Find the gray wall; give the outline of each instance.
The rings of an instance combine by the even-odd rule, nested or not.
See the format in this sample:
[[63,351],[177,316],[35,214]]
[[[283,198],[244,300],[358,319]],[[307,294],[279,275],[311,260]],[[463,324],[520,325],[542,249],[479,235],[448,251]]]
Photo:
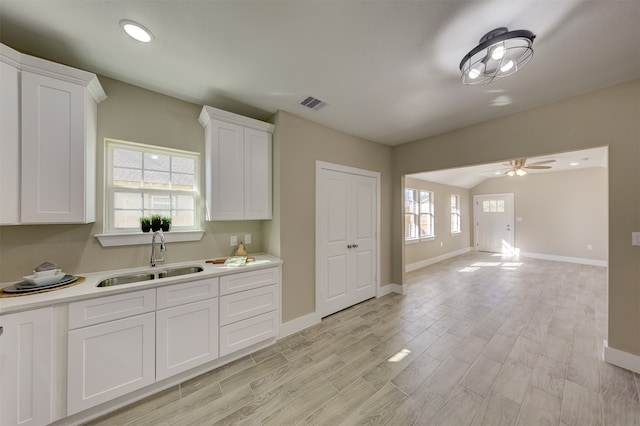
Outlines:
[[[608,217],[609,301],[608,344],[613,348],[640,356],[640,249],[631,245],[631,232],[640,230],[640,79],[599,90],[541,107],[422,140],[394,147],[393,199],[400,199],[403,176],[407,174],[503,161],[515,158],[530,157],[602,146],[609,146],[609,167],[608,188],[609,200]],[[394,204],[392,237],[393,251],[393,282],[402,282],[404,278],[401,210],[402,204]]]
[[[36,225],[0,226],[0,282],[15,281],[28,274],[44,260],[55,262],[66,272],[78,273],[149,265],[150,246],[145,245],[103,248],[93,235],[103,233],[104,142],[104,138],[109,138],[200,152],[202,159],[201,170],[204,170],[204,130],[197,121],[202,106],[193,104],[104,77],[99,77],[108,98],[98,105],[97,156],[96,172],[97,182],[97,223],[82,225]],[[229,236],[252,233],[252,243],[247,249],[253,252],[264,251],[263,221],[247,221],[243,222],[204,222],[205,234],[200,242],[169,243],[165,258],[167,262],[174,262],[228,256],[234,252],[229,245]],[[202,178],[201,189],[205,185]]]
[[[515,193],[515,216],[522,218],[521,222],[515,222],[515,245],[521,252],[555,256],[572,257],[606,262],[608,253],[608,227],[607,216],[608,194],[608,172],[606,168],[590,168],[537,174],[530,173],[522,177],[501,177],[491,178],[471,189],[471,196],[495,193]],[[586,247],[592,245],[591,251]]]
[[[436,221],[435,226],[435,238],[431,240],[405,243],[405,256],[404,261],[405,267],[426,260],[471,247],[472,236],[470,226],[473,212],[470,208],[469,196],[471,192],[467,189],[448,185],[428,182],[406,176],[405,181],[405,188],[421,189],[433,191],[435,200],[434,211]],[[461,233],[452,236],[450,226],[450,198],[452,194],[459,194],[461,204]]]

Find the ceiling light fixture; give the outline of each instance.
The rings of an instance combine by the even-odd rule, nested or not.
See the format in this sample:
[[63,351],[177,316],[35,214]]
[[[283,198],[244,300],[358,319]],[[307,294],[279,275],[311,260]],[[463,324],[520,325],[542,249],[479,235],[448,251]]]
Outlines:
[[131,37],[138,41],[142,42],[147,43],[151,41],[153,37],[150,31],[140,24],[136,22],[129,20],[124,19],[120,21],[120,25],[127,34]]
[[479,45],[466,54],[460,63],[459,68],[462,73],[461,80],[464,85],[486,85],[497,79],[503,78],[516,72],[529,62],[533,55],[532,43],[536,36],[528,30],[509,31],[507,27],[500,27],[489,32],[480,39]]

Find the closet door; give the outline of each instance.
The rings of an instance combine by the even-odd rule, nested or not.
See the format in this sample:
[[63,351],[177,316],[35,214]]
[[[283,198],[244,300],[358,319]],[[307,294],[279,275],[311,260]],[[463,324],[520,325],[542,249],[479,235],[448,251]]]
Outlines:
[[377,181],[375,177],[328,169],[319,169],[317,177],[317,216],[316,228],[317,257],[316,308],[321,318],[375,296],[376,292],[377,251]]

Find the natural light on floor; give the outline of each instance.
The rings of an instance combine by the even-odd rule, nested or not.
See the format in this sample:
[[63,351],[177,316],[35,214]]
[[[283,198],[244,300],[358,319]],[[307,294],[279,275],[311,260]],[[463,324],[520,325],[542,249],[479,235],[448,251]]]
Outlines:
[[[507,262],[499,262],[476,262],[459,270],[458,272],[474,272],[478,270],[483,267],[499,267],[506,270],[515,270],[522,265],[522,262],[515,262],[511,261]],[[497,253],[492,256],[504,256],[501,254],[497,254]]]
[[401,361],[407,356],[411,353],[411,351],[407,349],[402,349],[387,360],[389,362],[399,362]]

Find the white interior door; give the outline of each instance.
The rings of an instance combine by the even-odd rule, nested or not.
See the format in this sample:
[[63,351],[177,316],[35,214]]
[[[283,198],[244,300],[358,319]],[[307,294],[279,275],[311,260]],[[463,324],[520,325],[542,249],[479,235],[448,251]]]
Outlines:
[[475,241],[477,250],[491,252],[507,254],[513,254],[515,249],[514,244],[514,193],[507,193],[505,194],[498,194],[478,195],[474,196]]
[[377,233],[378,225],[377,214],[378,186],[379,178],[355,173],[348,170],[335,170],[319,166],[317,174],[316,237],[317,256],[316,309],[321,318],[375,296],[377,286],[378,250]]

